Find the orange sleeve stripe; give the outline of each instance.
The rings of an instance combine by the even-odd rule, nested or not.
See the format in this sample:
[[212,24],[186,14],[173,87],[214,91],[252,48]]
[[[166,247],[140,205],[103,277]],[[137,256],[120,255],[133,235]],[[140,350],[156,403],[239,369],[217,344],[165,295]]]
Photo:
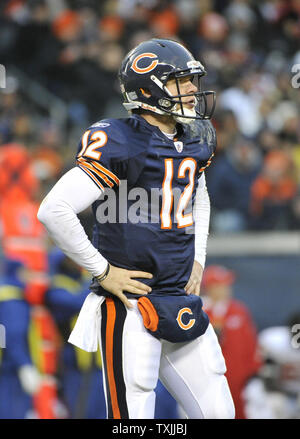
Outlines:
[[118,177],[110,171],[104,167],[102,166],[98,163],[94,162],[95,166],[101,171],[109,177],[118,185],[120,184],[120,181]]
[[[112,180],[118,185],[120,184],[120,181],[118,177],[106,168],[100,165],[98,162],[94,161],[93,160],[92,165],[107,176]],[[88,163],[86,160],[82,159],[83,161],[83,163]]]
[[214,158],[214,153],[213,153],[208,160],[206,165],[204,167],[200,168],[199,172],[201,172],[205,170],[206,168],[210,166],[213,156]]
[[94,165],[94,163],[90,163],[80,158],[78,160],[82,165],[82,166],[86,167],[89,169],[103,180],[108,186],[112,188],[114,185],[102,172],[98,171]]
[[114,375],[113,360],[113,339],[114,331],[116,316],[116,311],[114,301],[110,298],[106,298],[107,316],[106,339],[106,366],[110,393],[112,409],[114,419],[121,419],[120,411],[118,403],[117,395],[116,386]]
[[79,164],[78,163],[79,168],[81,168],[85,173],[89,175],[99,188],[103,191],[104,191],[104,187],[102,185],[94,176],[90,171],[83,166]]

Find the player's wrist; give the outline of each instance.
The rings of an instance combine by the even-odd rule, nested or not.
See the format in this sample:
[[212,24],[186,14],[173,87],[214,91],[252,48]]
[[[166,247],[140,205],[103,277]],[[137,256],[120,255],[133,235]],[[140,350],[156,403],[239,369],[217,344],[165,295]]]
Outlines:
[[197,266],[199,264],[200,268],[201,266],[202,271],[204,270],[205,266],[205,258],[206,260],[205,256],[201,255],[197,255],[197,253],[194,258],[194,262],[197,262]]
[[96,276],[96,278],[99,284],[104,281],[107,277],[109,273],[110,269],[110,264],[108,263],[106,268],[104,272],[98,276]]

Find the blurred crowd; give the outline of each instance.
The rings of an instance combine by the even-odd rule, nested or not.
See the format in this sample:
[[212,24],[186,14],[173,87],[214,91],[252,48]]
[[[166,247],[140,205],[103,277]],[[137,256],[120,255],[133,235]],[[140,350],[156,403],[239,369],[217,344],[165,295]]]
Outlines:
[[[2,0],[0,8],[0,61],[8,70],[6,89],[1,89],[0,114],[0,146],[15,142],[25,146],[34,162],[36,176],[42,181],[44,193],[63,171],[73,166],[74,154],[80,134],[91,123],[105,117],[123,117],[127,115],[122,108],[117,73],[122,57],[133,47],[143,40],[153,37],[173,38],[185,44],[205,65],[208,72],[203,87],[217,91],[218,101],[213,121],[218,133],[218,149],[212,167],[206,171],[212,206],[212,231],[271,230],[299,229],[300,207],[299,180],[300,155],[299,92],[300,80],[297,76],[300,70],[300,0],[108,0],[100,2],[93,0]],[[65,103],[66,121],[62,127],[59,118],[50,118],[46,108],[38,108],[38,91],[27,85],[25,77]],[[26,76],[11,73],[12,67]]]
[[[88,354],[68,344],[67,339],[88,290],[89,278],[49,242],[36,214],[41,200],[64,172],[74,166],[78,139],[89,124],[106,117],[125,117],[117,77],[118,68],[124,55],[141,41],[153,37],[172,38],[185,44],[207,69],[203,87],[217,91],[217,107],[212,121],[217,131],[218,147],[213,163],[205,172],[212,206],[211,230],[218,232],[257,230],[298,230],[300,226],[300,129],[299,117],[300,95],[296,75],[300,68],[300,0],[105,0],[2,0],[0,6],[0,63],[6,67],[6,87],[0,90],[0,268],[0,323],[6,328],[6,345],[0,351],[0,418],[105,418],[100,355]],[[237,417],[300,418],[300,370],[299,349],[291,349],[290,339],[292,323],[299,323],[299,316],[292,316],[288,325],[257,335],[253,320],[245,305],[231,297],[235,274],[223,267],[208,267],[203,282],[206,309],[218,334],[228,368],[227,375],[237,408]],[[182,414],[171,397],[160,384],[157,389],[158,401],[156,416],[160,418],[174,418]],[[65,112],[63,120],[53,109],[53,102],[60,102]],[[89,211],[80,215],[85,226],[91,221]]]

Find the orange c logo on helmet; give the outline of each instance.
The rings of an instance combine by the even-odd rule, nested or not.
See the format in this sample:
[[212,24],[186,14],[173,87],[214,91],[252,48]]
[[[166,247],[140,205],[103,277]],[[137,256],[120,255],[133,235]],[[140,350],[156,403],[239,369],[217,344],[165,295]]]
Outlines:
[[193,314],[190,308],[183,308],[179,310],[179,311],[176,319],[178,324],[183,330],[187,330],[191,328],[195,323],[195,319],[190,319],[188,323],[186,324],[185,325],[182,321],[182,318],[183,314],[187,313],[191,315],[193,315]]
[[[134,59],[134,60],[131,67],[136,73],[141,74],[147,73],[154,69],[157,66],[158,62],[157,55],[156,55],[152,53],[142,53]],[[138,67],[138,62],[144,58],[149,58],[151,59],[156,58],[156,59],[152,61],[148,67],[142,67],[144,68]]]

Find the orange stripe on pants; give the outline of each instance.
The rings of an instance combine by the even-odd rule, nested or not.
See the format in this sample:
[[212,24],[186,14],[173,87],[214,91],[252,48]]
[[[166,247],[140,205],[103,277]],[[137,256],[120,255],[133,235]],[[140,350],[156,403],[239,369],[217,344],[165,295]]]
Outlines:
[[116,311],[114,301],[110,298],[106,298],[107,315],[106,338],[106,364],[108,380],[112,409],[114,419],[121,419],[117,396],[115,380],[114,376],[113,363],[113,341],[114,329],[116,317]]

